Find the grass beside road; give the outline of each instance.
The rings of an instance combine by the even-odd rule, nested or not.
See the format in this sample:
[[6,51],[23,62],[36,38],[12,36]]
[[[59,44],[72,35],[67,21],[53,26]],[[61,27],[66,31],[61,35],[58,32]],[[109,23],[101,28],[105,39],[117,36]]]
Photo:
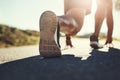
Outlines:
[[0,24],[0,48],[8,47],[15,46],[31,45],[33,45],[38,44],[39,38],[39,32],[31,30],[23,30],[12,27],[6,25]]

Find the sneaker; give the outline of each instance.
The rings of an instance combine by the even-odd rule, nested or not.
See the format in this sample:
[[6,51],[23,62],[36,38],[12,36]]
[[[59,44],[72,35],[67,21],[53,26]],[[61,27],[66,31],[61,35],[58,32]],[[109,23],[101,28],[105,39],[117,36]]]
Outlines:
[[54,13],[50,11],[47,11],[43,13],[40,18],[40,26],[39,24],[40,28],[40,36],[39,51],[41,56],[44,57],[56,57],[61,56],[61,51],[59,47],[59,44],[57,39],[60,39],[57,37],[58,31],[57,33],[58,29],[57,27],[58,25],[58,21],[57,17]]
[[98,39],[96,36],[90,36],[90,44],[91,48],[96,49],[104,48],[103,47],[103,45],[99,44]]

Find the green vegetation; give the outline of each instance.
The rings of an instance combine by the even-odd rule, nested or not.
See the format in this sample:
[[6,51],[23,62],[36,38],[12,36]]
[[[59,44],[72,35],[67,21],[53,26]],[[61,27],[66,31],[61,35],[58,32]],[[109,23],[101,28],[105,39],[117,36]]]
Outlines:
[[39,32],[31,30],[22,30],[12,27],[10,27],[6,25],[0,24],[0,48],[3,47],[19,46],[28,45],[33,45],[38,44],[39,38]]

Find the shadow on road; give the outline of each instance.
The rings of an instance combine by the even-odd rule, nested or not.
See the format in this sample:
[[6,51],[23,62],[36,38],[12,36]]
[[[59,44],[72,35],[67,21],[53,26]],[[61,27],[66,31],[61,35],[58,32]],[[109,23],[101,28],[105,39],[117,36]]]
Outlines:
[[118,49],[113,48],[109,48],[109,50],[108,52],[104,52],[96,50],[94,50],[90,53],[91,55],[91,56],[87,58],[89,59],[83,60],[82,61],[80,57],[76,57],[73,55],[63,55],[62,57],[56,58],[51,58],[41,59],[41,56],[36,56],[24,59],[14,61],[6,63],[0,65],[0,80],[120,80],[120,50]]

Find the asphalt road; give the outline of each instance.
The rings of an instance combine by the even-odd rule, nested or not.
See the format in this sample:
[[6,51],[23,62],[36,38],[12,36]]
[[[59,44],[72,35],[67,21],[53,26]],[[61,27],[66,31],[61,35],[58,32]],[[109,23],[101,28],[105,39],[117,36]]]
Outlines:
[[[91,50],[89,46],[85,46],[89,43],[86,39],[81,39],[80,42],[81,48],[77,43],[75,44],[73,43],[75,48],[64,50],[62,50],[62,55],[61,57],[51,58],[42,58],[37,52],[33,55],[28,56],[26,57],[22,57],[18,59],[16,58],[14,61],[13,59],[0,64],[0,80],[120,80],[120,51],[119,42],[115,42],[115,44],[113,44],[118,46],[107,48],[106,48],[99,50]],[[30,53],[30,50],[27,46],[26,48],[24,47],[27,51],[25,51],[27,56],[29,52]],[[86,44],[86,45],[82,45],[82,44]],[[19,50],[19,48],[15,48]],[[31,53],[35,53],[33,52],[35,51],[31,52]],[[32,48],[34,49],[37,47]],[[0,53],[2,50],[1,48]],[[18,52],[17,51],[15,52],[20,53]],[[29,47],[31,48],[33,47]],[[26,49],[27,48],[29,49]],[[12,52],[11,53],[12,55]]]

